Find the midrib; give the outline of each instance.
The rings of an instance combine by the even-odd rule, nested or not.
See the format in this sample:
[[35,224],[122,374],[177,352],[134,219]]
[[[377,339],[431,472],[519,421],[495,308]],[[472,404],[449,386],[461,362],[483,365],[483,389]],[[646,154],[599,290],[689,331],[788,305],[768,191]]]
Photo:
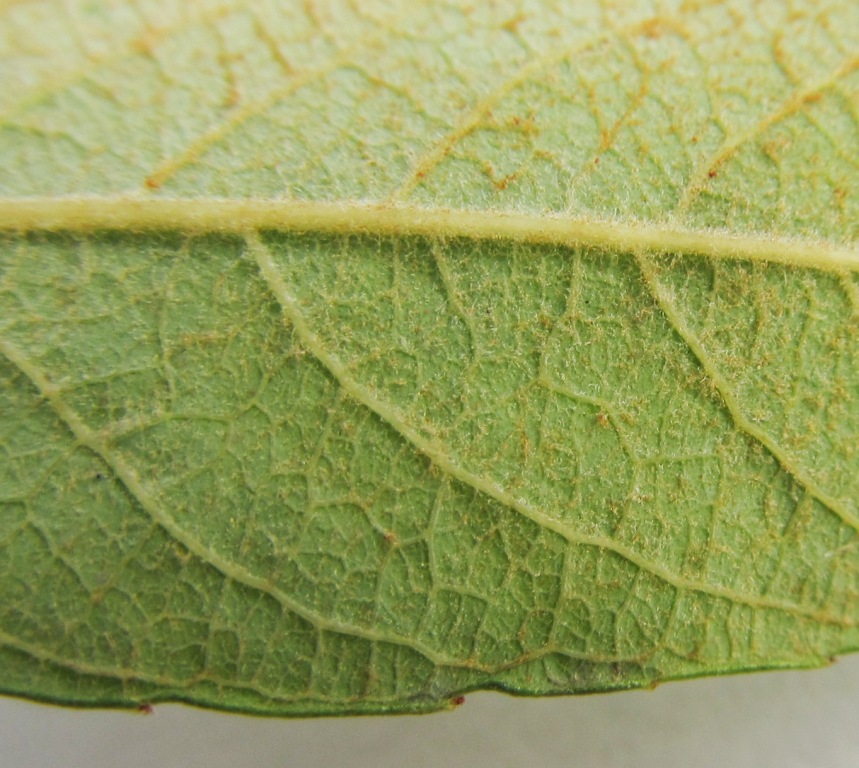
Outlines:
[[603,249],[613,251],[704,255],[708,257],[780,263],[839,272],[859,270],[859,247],[827,241],[733,233],[725,231],[685,229],[657,223],[608,221],[592,218],[462,209],[428,208],[404,205],[265,200],[261,199],[214,199],[111,197],[38,197],[30,198],[0,198],[0,231],[70,231],[84,233],[107,229],[133,231],[171,230],[175,231],[241,233],[264,229],[289,231],[390,236],[416,236],[494,240]]

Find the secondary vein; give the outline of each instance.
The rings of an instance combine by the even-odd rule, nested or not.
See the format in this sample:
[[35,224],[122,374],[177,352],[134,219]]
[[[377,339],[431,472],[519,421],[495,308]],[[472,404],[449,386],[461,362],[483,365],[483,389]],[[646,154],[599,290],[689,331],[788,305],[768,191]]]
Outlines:
[[767,596],[745,595],[726,587],[688,579],[646,559],[630,547],[601,535],[586,534],[551,516],[511,493],[492,479],[472,473],[447,452],[446,448],[410,425],[396,407],[380,399],[353,378],[344,363],[328,350],[310,327],[282,276],[269,249],[257,236],[247,235],[248,250],[257,264],[263,278],[304,346],[331,374],[346,394],[375,413],[417,450],[447,475],[565,539],[569,544],[591,546],[615,552],[640,570],[648,572],[676,589],[696,592],[756,608],[777,610],[792,615],[812,618],[823,623],[844,624],[821,611],[807,609],[795,604],[772,599]]
[[242,564],[226,557],[187,531],[169,512],[132,466],[115,451],[101,433],[90,428],[76,412],[61,398],[59,389],[51,383],[43,371],[12,343],[0,338],[0,356],[4,357],[23,373],[74,437],[79,445],[87,449],[106,464],[145,513],[171,537],[204,562],[209,564],[227,578],[273,597],[282,607],[311,624],[319,631],[325,631],[362,638],[371,642],[383,642],[410,648],[436,665],[480,671],[493,671],[490,667],[471,660],[449,658],[420,642],[408,637],[327,617],[306,606],[281,589],[269,578],[255,574]]
[[799,467],[768,433],[746,415],[727,381],[705,350],[704,346],[685,321],[681,314],[674,307],[669,293],[660,285],[654,266],[641,254],[637,254],[636,259],[644,280],[661,310],[671,326],[691,351],[718,392],[737,428],[762,445],[788,474],[822,505],[853,529],[859,532],[859,520],[841,500],[825,492],[808,474],[801,471]]

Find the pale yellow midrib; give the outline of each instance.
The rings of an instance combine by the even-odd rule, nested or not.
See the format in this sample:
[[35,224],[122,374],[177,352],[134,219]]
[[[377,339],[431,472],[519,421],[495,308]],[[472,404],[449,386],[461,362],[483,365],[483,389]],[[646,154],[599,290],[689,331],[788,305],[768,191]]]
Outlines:
[[193,233],[215,232],[244,234],[264,229],[303,232],[492,240],[590,248],[631,253],[664,253],[787,264],[838,272],[859,271],[859,245],[816,240],[680,228],[666,224],[633,221],[617,222],[593,218],[483,210],[432,208],[404,205],[248,199],[109,197],[62,197],[0,198],[0,231],[30,232],[57,231],[87,233],[105,229],[138,232],[165,230]]

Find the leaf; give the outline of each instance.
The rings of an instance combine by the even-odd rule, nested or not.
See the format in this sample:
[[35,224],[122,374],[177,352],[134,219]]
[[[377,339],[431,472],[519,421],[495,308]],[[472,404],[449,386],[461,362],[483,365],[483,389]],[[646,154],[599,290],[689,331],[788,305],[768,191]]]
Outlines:
[[0,265],[0,447],[0,687],[7,693],[78,705],[129,706],[162,699],[279,715],[427,711],[452,706],[461,693],[481,687],[540,695],[633,688],[671,679],[765,668],[814,666],[859,647],[859,6],[852,2],[505,4],[338,4],[47,0],[4,3],[0,15]]

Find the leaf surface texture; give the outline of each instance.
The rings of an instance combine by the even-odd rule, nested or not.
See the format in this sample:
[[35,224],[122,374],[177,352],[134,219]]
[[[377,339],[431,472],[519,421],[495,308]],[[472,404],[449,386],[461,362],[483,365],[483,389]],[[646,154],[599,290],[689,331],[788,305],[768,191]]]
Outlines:
[[0,688],[9,693],[75,704],[132,706],[143,701],[178,700],[233,710],[287,715],[426,711],[448,707],[461,692],[488,686],[531,695],[623,689],[679,678],[762,668],[812,666],[859,647],[859,12],[856,2],[696,2],[440,4],[39,1],[0,4],[0,226]]

